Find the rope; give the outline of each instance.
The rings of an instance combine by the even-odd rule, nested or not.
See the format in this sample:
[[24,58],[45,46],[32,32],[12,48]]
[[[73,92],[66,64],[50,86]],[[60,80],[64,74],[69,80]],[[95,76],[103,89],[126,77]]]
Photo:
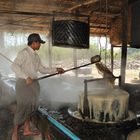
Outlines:
[[[108,12],[108,0],[106,0],[106,29],[107,31],[108,20],[107,16]],[[106,40],[105,45],[105,64],[106,66],[107,53],[107,33],[105,36]]]
[[[101,46],[101,36],[100,34],[99,41],[100,53],[100,57],[102,55]],[[102,11],[102,0],[100,0],[100,7],[99,5],[100,9],[100,14]],[[101,27],[101,26],[100,25],[100,27]]]

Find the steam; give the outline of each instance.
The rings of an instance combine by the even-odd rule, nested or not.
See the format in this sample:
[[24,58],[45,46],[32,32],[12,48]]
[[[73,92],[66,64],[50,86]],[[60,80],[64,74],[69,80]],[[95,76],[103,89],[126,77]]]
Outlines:
[[[70,75],[67,74],[69,73],[66,73],[60,76],[61,75],[59,75],[41,80],[39,81],[40,83],[40,89],[41,89],[39,101],[39,105],[42,105],[47,107],[48,108],[58,108],[64,105],[68,105],[66,104],[73,105],[77,105],[79,99],[79,95],[83,94],[84,92],[84,80],[93,79],[93,77],[85,76],[81,77],[77,77]],[[16,101],[15,96],[16,93],[15,88],[16,79],[12,77],[9,77],[9,74],[13,74],[13,72],[11,70],[11,62],[0,56],[1,61],[0,62],[0,75],[1,73],[0,80],[0,106],[7,105],[9,105]],[[105,88],[109,85],[107,85],[106,81],[96,81],[88,83],[88,91],[92,91],[94,94],[94,90],[95,90],[98,88]]]
[[[48,78],[40,81],[41,90],[39,104],[46,105],[53,108],[58,108],[62,106],[67,104],[72,105],[77,105],[77,104],[79,100],[79,95],[83,94],[84,92],[84,80],[87,79],[91,79],[94,77],[79,77],[71,76],[64,74],[64,75],[52,77],[53,78]],[[101,80],[99,81],[95,81],[88,84],[88,91],[92,91],[94,94],[94,90],[99,89],[104,89],[108,88],[108,82],[104,81],[106,80]]]
[[14,101],[16,100],[15,97],[15,78],[9,76],[13,74],[13,73],[11,69],[11,62],[9,58],[9,61],[7,57],[6,59],[6,55],[0,55],[0,61],[1,59],[0,64],[0,107],[6,106],[11,104],[16,102]]
[[[44,79],[39,81],[40,85],[40,92],[39,103],[37,104],[45,106],[48,108],[53,108],[57,109],[63,106],[68,105],[75,105],[77,106],[79,99],[79,95],[83,94],[84,92],[84,80],[87,79],[91,79],[94,77],[78,77],[72,76],[65,74],[61,75],[60,77],[60,75],[49,78]],[[16,81],[14,78],[2,76],[0,80],[1,91],[0,94],[0,106],[9,105],[15,102],[16,101],[15,96],[16,92],[15,89],[15,85]],[[96,89],[107,88],[108,85],[107,85],[106,81],[100,80],[101,81],[96,81],[88,83],[88,89],[89,93],[91,90],[94,94],[94,92]]]
[[0,74],[5,75],[9,75],[7,74],[13,73],[10,67],[11,63],[11,62],[6,59],[2,56],[0,54]]
[[5,106],[12,104],[16,102],[16,99],[15,96],[16,98],[15,93],[16,95],[15,90],[15,80],[13,79],[8,78],[4,77],[1,77],[0,82],[0,107]]

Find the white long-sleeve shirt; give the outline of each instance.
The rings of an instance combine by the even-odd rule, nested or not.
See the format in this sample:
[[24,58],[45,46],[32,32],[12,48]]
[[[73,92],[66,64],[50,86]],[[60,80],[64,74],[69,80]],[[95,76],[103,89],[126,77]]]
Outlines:
[[39,57],[39,56],[32,48],[28,47],[26,48],[25,48],[21,51],[20,51],[12,64],[11,69],[12,67],[12,69],[15,73],[17,78],[21,78],[26,79],[27,77],[31,77],[32,79],[36,79],[37,77],[37,73],[39,72],[43,74],[57,73],[55,72],[57,72],[56,68],[48,68],[43,66]]

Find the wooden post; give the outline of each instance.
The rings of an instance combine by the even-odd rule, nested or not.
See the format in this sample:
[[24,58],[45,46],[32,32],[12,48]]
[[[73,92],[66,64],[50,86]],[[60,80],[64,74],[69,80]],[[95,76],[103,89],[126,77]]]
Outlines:
[[114,60],[113,57],[114,59],[113,55],[114,51],[114,47],[115,46],[111,45],[111,70],[113,74],[113,68]]
[[48,53],[49,59],[48,57],[49,61],[49,67],[52,67],[52,44],[51,46],[52,38],[52,34],[50,33],[52,33],[51,29],[52,31],[51,25],[49,26],[50,30],[49,28],[48,39]]
[[[77,49],[73,49],[73,57],[74,67],[77,67]],[[76,68],[75,72],[75,76],[78,77],[78,70]]]
[[122,45],[121,60],[121,87],[125,82],[125,71],[126,73],[125,69],[126,71],[126,66],[127,52],[127,43],[128,29],[128,0],[123,0],[123,4],[122,17]]

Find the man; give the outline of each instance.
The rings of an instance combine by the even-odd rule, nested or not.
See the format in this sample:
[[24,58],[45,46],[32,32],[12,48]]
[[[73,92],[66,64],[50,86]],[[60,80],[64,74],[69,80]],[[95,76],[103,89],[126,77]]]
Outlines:
[[36,50],[39,50],[40,46],[46,42],[40,38],[39,34],[35,33],[33,33],[28,36],[28,47],[25,48],[19,52],[12,65],[12,70],[15,72],[17,80],[16,81],[16,93],[17,107],[14,119],[14,124],[15,126],[13,131],[12,140],[18,140],[18,131],[20,126],[24,124],[24,130],[23,134],[27,136],[29,135],[33,135],[37,134],[37,133],[30,130],[29,122],[31,113],[36,109],[37,109],[37,103],[40,90],[40,87],[38,81],[34,79],[37,79],[37,73],[39,72],[44,74],[51,73],[55,73],[57,72],[61,74],[62,73],[64,73],[64,70],[61,68],[47,68],[43,66],[40,59],[38,53],[37,55]]

